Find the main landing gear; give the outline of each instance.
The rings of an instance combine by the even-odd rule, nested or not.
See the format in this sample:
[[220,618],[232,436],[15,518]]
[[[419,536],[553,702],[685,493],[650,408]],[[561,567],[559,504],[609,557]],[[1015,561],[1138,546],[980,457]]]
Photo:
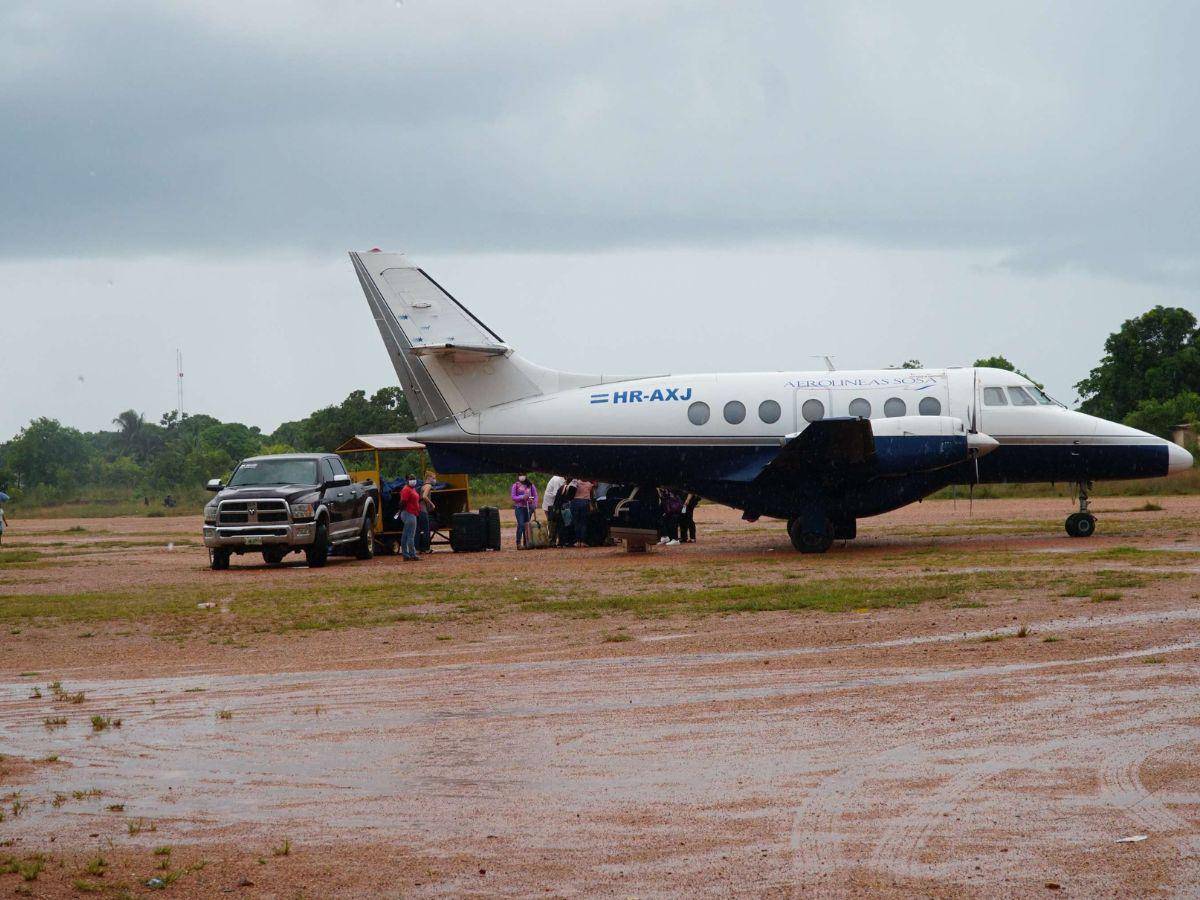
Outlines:
[[1078,488],[1079,512],[1068,515],[1065,524],[1065,530],[1070,537],[1089,537],[1095,532],[1096,524],[1096,517],[1089,512],[1088,490],[1091,486],[1090,482],[1078,482]]
[[834,540],[849,540],[856,538],[856,520],[834,521],[828,519],[810,520],[806,521],[805,517],[795,517],[788,521],[788,532],[795,549],[803,553],[824,553],[830,548]]

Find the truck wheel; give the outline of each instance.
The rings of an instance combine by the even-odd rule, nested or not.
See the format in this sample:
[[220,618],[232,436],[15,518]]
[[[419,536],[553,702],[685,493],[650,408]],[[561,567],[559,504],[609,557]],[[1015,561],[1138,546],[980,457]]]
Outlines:
[[281,548],[275,547],[263,548],[262,555],[265,563],[269,565],[279,565],[283,560],[287,552]]
[[210,563],[212,570],[228,570],[230,563],[230,550],[215,549],[211,552]]
[[319,521],[315,527],[313,543],[305,551],[306,560],[309,568],[319,568],[324,566],[328,558],[329,550],[327,524],[323,521]]
[[364,519],[359,539],[355,546],[355,557],[360,560],[369,560],[373,558],[375,549],[374,526],[374,518],[372,512],[369,508]]

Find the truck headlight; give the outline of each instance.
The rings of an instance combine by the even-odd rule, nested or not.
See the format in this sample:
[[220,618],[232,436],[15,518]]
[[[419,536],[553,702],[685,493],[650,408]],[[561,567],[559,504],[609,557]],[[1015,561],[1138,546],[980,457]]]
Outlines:
[[217,507],[214,505],[206,505],[204,508],[204,524],[215,524],[217,520]]
[[315,514],[314,503],[297,503],[290,505],[290,509],[291,515],[294,520],[301,520],[312,519]]

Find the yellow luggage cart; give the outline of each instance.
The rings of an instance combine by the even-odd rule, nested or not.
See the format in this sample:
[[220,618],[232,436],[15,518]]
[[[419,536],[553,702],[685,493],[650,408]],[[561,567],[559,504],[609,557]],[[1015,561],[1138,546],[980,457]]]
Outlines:
[[[380,487],[381,499],[375,521],[377,549],[384,553],[397,553],[402,529],[397,515],[399,489],[384,498],[384,467],[388,454],[420,452],[419,462],[406,467],[414,472],[423,471],[425,477],[433,477],[435,487],[431,493],[435,508],[431,518],[432,543],[449,545],[454,513],[471,511],[469,481],[466,474],[438,473],[429,468],[423,444],[411,440],[401,434],[375,434],[371,435],[357,435],[336,448],[334,452],[341,456],[352,479],[357,483],[370,483]],[[391,479],[401,478],[405,472],[389,473]]]

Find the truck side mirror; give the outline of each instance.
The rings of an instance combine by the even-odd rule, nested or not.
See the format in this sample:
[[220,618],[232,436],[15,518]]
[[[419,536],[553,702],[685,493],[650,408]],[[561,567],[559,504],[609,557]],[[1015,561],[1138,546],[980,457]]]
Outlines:
[[206,489],[211,492],[218,492],[224,488],[224,484],[218,479],[214,478],[209,480],[206,484]]
[[350,485],[352,481],[351,477],[347,474],[336,474],[331,480],[326,483],[326,486],[333,487],[342,487]]

